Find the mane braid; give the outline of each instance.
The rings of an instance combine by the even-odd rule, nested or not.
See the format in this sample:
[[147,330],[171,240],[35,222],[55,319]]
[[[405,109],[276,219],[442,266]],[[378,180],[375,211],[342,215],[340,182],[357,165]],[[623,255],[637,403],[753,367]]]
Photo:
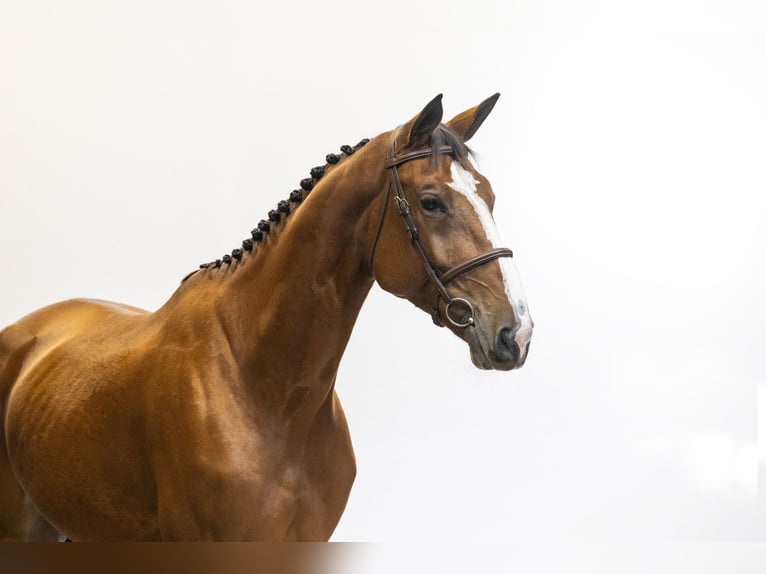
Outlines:
[[232,252],[215,261],[200,264],[199,268],[186,275],[181,282],[181,284],[201,270],[231,265],[234,260],[240,261],[246,251],[250,253],[276,225],[286,220],[289,215],[294,212],[313,189],[316,184],[325,174],[326,170],[368,143],[369,139],[364,138],[354,146],[344,145],[340,147],[341,154],[329,153],[326,157],[326,164],[310,169],[310,177],[301,180],[299,188],[292,191],[287,200],[283,200],[278,203],[277,208],[269,211],[266,219],[262,219],[251,232],[251,236],[242,241],[241,248],[235,248]]

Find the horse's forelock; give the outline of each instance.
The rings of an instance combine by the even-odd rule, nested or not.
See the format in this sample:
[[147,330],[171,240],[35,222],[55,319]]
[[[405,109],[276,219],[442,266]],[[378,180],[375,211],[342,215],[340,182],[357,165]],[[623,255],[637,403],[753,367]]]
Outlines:
[[454,130],[443,124],[438,126],[430,136],[429,144],[432,152],[433,161],[436,162],[440,155],[440,149],[444,146],[450,146],[453,150],[453,158],[466,168],[469,158],[473,153],[460,136]]

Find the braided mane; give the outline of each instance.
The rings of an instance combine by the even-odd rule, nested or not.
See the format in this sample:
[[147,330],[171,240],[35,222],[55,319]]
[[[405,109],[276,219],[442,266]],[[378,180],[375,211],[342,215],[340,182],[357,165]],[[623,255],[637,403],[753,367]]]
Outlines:
[[345,157],[349,156],[368,143],[370,139],[363,139],[354,146],[346,145],[340,146],[341,155],[333,153],[327,154],[325,165],[313,167],[310,171],[310,177],[305,178],[300,181],[300,187],[291,192],[287,200],[283,200],[278,203],[277,208],[269,211],[266,219],[262,219],[251,232],[251,236],[242,241],[241,248],[235,248],[231,252],[214,261],[200,264],[199,269],[191,272],[183,278],[182,283],[201,270],[212,268],[219,268],[225,265],[231,265],[234,260],[241,260],[245,252],[252,252],[255,246],[261,243],[274,226],[294,212],[312,190],[316,184],[324,175],[327,168],[332,165],[336,164]]
[[[269,211],[266,219],[261,219],[251,232],[251,236],[243,240],[241,246],[213,261],[200,264],[199,269],[191,272],[182,279],[182,283],[201,270],[212,268],[219,268],[225,265],[230,265],[236,260],[241,260],[245,252],[252,252],[257,245],[262,242],[268,233],[297,209],[316,184],[324,175],[327,168],[336,164],[344,158],[350,156],[356,151],[368,143],[370,139],[363,139],[354,146],[345,145],[340,146],[340,155],[333,153],[326,154],[326,164],[314,167],[310,170],[310,176],[301,180],[298,188],[290,193],[288,199],[280,201],[275,209]],[[445,145],[453,147],[454,159],[464,164],[472,153],[460,136],[447,126],[439,125],[432,133],[429,140],[429,145],[433,153],[434,161],[439,155],[439,150]]]

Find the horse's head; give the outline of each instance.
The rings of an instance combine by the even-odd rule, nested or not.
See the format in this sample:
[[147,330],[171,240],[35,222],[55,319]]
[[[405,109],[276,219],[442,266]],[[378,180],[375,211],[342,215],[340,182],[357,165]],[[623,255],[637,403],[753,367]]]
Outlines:
[[495,198],[490,182],[474,167],[466,144],[487,117],[498,98],[498,94],[442,125],[441,95],[434,99],[414,118],[390,134],[386,166],[389,188],[377,225],[371,265],[376,279],[383,289],[409,300],[432,315],[436,323],[447,327],[469,344],[472,360],[476,366],[485,369],[509,370],[522,366],[526,359],[533,326],[511,251],[503,247],[492,216]]

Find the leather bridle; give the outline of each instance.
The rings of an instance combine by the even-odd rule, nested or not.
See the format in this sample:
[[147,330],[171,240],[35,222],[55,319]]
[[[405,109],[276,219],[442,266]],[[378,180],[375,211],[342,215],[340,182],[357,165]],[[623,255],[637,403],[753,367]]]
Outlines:
[[388,157],[385,166],[390,184],[388,190],[370,258],[370,268],[373,269],[373,258],[388,207],[389,202],[388,198],[393,190],[394,200],[407,232],[415,249],[422,261],[427,275],[438,292],[432,313],[433,322],[440,326],[445,326],[439,306],[439,298],[443,299],[446,304],[444,315],[449,323],[458,329],[473,326],[475,313],[472,304],[464,298],[452,297],[447,290],[446,285],[460,276],[501,257],[513,257],[513,252],[507,248],[497,248],[472,258],[444,272],[440,271],[429,259],[412,215],[412,211],[398,175],[398,166],[416,159],[432,157],[434,153],[441,155],[456,155],[452,146],[442,146],[434,152],[430,147],[411,151],[397,156],[395,146],[398,129],[391,134]]

